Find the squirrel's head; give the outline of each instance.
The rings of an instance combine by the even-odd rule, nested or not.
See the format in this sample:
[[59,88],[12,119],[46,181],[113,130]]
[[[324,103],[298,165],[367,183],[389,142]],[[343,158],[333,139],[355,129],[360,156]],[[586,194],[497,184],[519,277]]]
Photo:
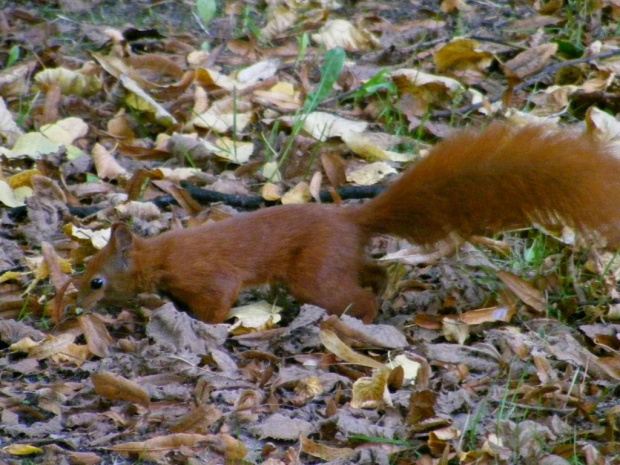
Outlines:
[[137,295],[134,268],[134,252],[139,238],[123,223],[115,223],[112,227],[109,241],[105,247],[89,261],[85,271],[80,280],[78,291],[77,305],[85,309],[91,309],[97,302],[108,303],[120,303]]

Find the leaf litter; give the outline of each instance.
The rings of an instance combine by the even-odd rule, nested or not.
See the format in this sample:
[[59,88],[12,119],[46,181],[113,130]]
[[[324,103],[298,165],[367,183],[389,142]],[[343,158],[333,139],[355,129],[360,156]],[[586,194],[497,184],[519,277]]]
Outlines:
[[[340,202],[340,186],[375,185],[425,152],[430,142],[449,134],[452,125],[483,125],[487,115],[501,111],[512,121],[553,120],[569,111],[600,137],[617,140],[620,124],[611,116],[617,103],[618,44],[611,33],[620,14],[617,3],[603,0],[585,10],[583,37],[571,36],[561,25],[578,17],[560,2],[489,3],[457,1],[375,2],[199,2],[196,9],[181,3],[67,1],[52,5],[8,1],[0,11],[0,29],[6,39],[0,47],[0,416],[0,460],[4,463],[216,463],[478,463],[611,464],[619,461],[620,326],[608,321],[619,313],[615,288],[616,257],[587,251],[567,234],[542,229],[464,245],[455,256],[449,251],[430,252],[392,238],[378,238],[372,244],[372,255],[389,257],[389,280],[378,324],[364,325],[349,317],[336,318],[315,307],[294,305],[280,289],[253,289],[242,294],[236,324],[208,325],[198,322],[158,296],[142,295],[137,305],[97,314],[75,314],[73,276],[104,243],[111,220],[130,221],[144,235],[235,215],[243,198],[256,195],[267,203],[306,203],[327,189]],[[230,205],[203,206],[193,198],[188,184],[206,188]],[[145,25],[116,26],[145,12]],[[552,248],[536,267],[530,265],[544,246]]]

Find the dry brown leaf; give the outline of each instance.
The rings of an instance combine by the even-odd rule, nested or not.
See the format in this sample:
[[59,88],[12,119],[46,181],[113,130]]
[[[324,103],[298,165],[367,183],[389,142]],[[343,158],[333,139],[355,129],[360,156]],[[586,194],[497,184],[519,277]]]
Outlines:
[[[41,244],[43,257],[49,273],[50,280],[56,291],[57,291],[64,287],[71,278],[63,272],[63,265],[61,264],[61,260],[52,246],[44,240]],[[71,264],[65,261],[64,269],[67,270],[66,266]],[[70,273],[73,270],[68,270]]]
[[97,465],[101,463],[104,459],[100,455],[93,452],[69,452],[67,455],[72,465]]
[[161,460],[167,452],[178,450],[184,447],[192,448],[198,445],[212,440],[213,435],[204,435],[194,434],[178,433],[170,435],[154,437],[145,441],[135,442],[129,442],[112,446],[110,450],[126,455],[130,454],[133,455],[137,454],[141,459],[148,460]]
[[126,113],[124,109],[123,109],[107,122],[107,130],[110,135],[116,138],[123,140],[124,143],[129,144],[137,138],[131,126],[130,118]]
[[199,405],[187,414],[182,417],[173,425],[169,428],[171,433],[192,433],[205,434],[209,432],[209,427],[219,420],[223,414],[219,409],[211,405]]
[[498,272],[498,276],[502,281],[516,296],[533,309],[541,313],[545,312],[547,309],[547,302],[543,294],[531,285],[513,274],[503,271]]
[[437,399],[437,395],[435,392],[428,390],[422,390],[411,393],[406,421],[408,425],[413,425],[428,419],[435,417],[435,404]]
[[616,381],[620,381],[620,356],[616,355],[611,356],[601,357],[594,363],[598,366],[605,372],[608,376]]
[[78,321],[81,329],[86,339],[89,351],[93,354],[101,358],[109,356],[110,346],[114,343],[114,339],[110,336],[104,323],[98,315],[94,314],[86,314],[78,317]]
[[321,330],[330,330],[340,337],[345,339],[348,345],[357,345],[363,347],[372,347],[386,349],[404,349],[410,345],[403,333],[393,325],[381,324],[364,324],[358,319],[345,314],[340,317],[333,315],[324,320],[321,325]]
[[45,101],[41,117],[41,123],[46,124],[51,124],[59,119],[59,110],[60,102],[62,94],[60,84],[54,83],[47,89],[45,97]]
[[337,448],[319,444],[313,441],[306,436],[300,436],[301,451],[307,454],[325,461],[332,461],[340,459],[345,459],[355,453],[355,450],[350,448]]
[[336,189],[341,187],[346,181],[345,166],[341,157],[334,153],[328,152],[321,154],[321,163],[328,179],[331,185]]
[[501,306],[471,310],[463,313],[459,316],[459,320],[469,325],[473,325],[497,321],[510,322],[516,312],[516,308],[513,304],[509,306]]
[[135,403],[143,406],[148,407],[150,403],[150,395],[136,383],[114,374],[107,372],[93,374],[91,377],[96,393],[111,400],[120,400]]
[[452,13],[458,10],[463,10],[463,11],[467,10],[467,5],[465,0],[442,0],[440,7],[440,10],[444,13]]
[[309,422],[295,418],[290,418],[281,414],[277,413],[270,416],[258,425],[253,427],[252,430],[259,435],[261,439],[270,438],[278,440],[297,440],[300,436],[304,436],[308,434],[312,431],[313,427]]
[[527,50],[522,52],[512,59],[504,63],[504,71],[506,75],[511,78],[524,79],[542,70],[548,63],[551,57],[556,53],[558,46],[556,43],[548,43]]

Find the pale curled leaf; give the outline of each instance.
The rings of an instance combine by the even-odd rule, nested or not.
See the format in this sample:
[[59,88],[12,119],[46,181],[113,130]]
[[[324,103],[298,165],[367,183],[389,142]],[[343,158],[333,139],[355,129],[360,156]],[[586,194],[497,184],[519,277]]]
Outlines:
[[99,250],[103,248],[108,242],[110,238],[111,228],[107,228],[94,231],[89,229],[78,227],[70,223],[64,230],[67,235],[76,239],[90,241],[95,248]]
[[98,76],[81,72],[80,70],[75,70],[59,67],[57,68],[48,68],[43,70],[36,74],[34,78],[35,82],[49,86],[56,84],[60,85],[63,94],[68,95],[76,95],[82,97],[87,97],[99,91],[102,87],[102,83]]
[[62,333],[56,337],[54,336],[49,336],[45,339],[29,350],[29,357],[39,360],[54,356],[62,352],[67,352],[74,341],[76,337],[74,334],[68,333]]
[[0,203],[12,208],[23,206],[25,198],[32,196],[33,193],[31,188],[27,187],[23,187],[13,190],[7,182],[0,180]]
[[342,135],[342,139],[350,150],[362,158],[371,162],[382,161],[406,162],[412,160],[409,154],[394,152],[381,147],[377,142],[383,134],[367,134],[347,133]]
[[214,154],[219,157],[238,164],[243,164],[249,161],[250,157],[254,151],[254,144],[250,142],[237,141],[227,137],[223,137],[216,140]]
[[33,348],[39,344],[33,340],[29,337],[25,337],[10,345],[9,348],[12,352],[29,352],[31,348]]
[[52,141],[44,135],[38,132],[30,132],[20,136],[11,150],[6,154],[7,158],[22,157],[27,157],[36,160],[47,154],[57,152],[60,148],[60,144]]
[[69,146],[71,144],[77,139],[86,136],[88,132],[88,124],[80,118],[74,117],[70,117],[58,121],[52,124],[48,124],[41,127],[40,132],[45,135],[48,139],[61,145]]
[[261,191],[261,195],[265,200],[270,201],[276,201],[281,198],[283,194],[281,186],[271,183],[267,183],[263,185]]
[[346,174],[347,181],[351,182],[358,185],[374,185],[381,181],[387,176],[391,174],[395,174],[398,172],[392,167],[384,162],[374,162],[354,170],[348,171]]
[[281,64],[281,60],[277,58],[273,58],[264,60],[254,64],[242,70],[237,73],[237,80],[241,83],[248,85],[254,84],[258,82],[263,81],[273,76],[274,76]]
[[321,341],[325,348],[346,362],[378,369],[385,368],[384,364],[364,355],[357,353],[343,343],[334,332],[327,330],[322,330],[319,335]]
[[281,199],[282,204],[301,204],[310,202],[312,199],[312,197],[308,183],[302,181],[296,185],[290,190],[283,195]]
[[421,364],[411,359],[405,354],[400,354],[393,358],[387,365],[388,367],[393,369],[397,367],[402,367],[404,379],[410,381],[414,381],[420,368],[421,368]]
[[328,50],[340,47],[350,52],[355,52],[368,50],[378,42],[372,33],[356,27],[349,21],[341,19],[335,19],[327,22],[316,34],[312,34],[312,39],[316,42],[325,46]]
[[234,129],[235,134],[238,134],[245,129],[252,119],[252,113],[224,113],[212,107],[208,110],[195,117],[192,122],[196,127],[210,129],[218,133],[224,133]]
[[399,88],[404,91],[410,91],[416,88],[423,87],[428,87],[427,91],[435,89],[436,92],[441,92],[441,89],[450,93],[460,92],[465,90],[464,86],[458,81],[454,79],[427,73],[418,69],[401,69],[391,73],[392,77]]
[[113,156],[103,145],[96,143],[93,148],[91,153],[95,166],[95,168],[99,177],[105,179],[117,179],[126,176],[127,172],[114,158]]
[[145,111],[152,113],[156,120],[161,124],[165,126],[170,126],[177,123],[176,119],[161,105],[157,102],[133,79],[128,76],[123,74],[120,78],[121,82],[126,89],[132,93],[128,95],[127,103],[138,110]]
[[7,146],[13,146],[17,140],[23,133],[21,129],[15,122],[12,114],[7,107],[4,98],[0,97],[0,135],[6,138]]
[[457,319],[451,317],[447,317],[442,319],[442,324],[443,334],[447,341],[454,341],[459,344],[463,344],[469,338],[469,334],[470,330],[468,325],[462,322]]
[[230,332],[234,334],[241,334],[253,331],[259,331],[268,329],[274,327],[281,319],[280,313],[282,308],[264,301],[260,301],[246,305],[232,308],[227,315],[227,320],[234,317],[238,319],[230,328]]
[[324,141],[331,137],[341,137],[345,135],[350,135],[353,137],[362,133],[367,129],[368,123],[360,121],[356,121],[344,118],[325,112],[316,111],[307,115],[303,124],[303,129],[309,134],[317,140]]
[[266,25],[260,31],[260,35],[263,39],[268,41],[279,36],[295,25],[298,18],[297,12],[283,5],[279,5],[268,11],[269,16]]

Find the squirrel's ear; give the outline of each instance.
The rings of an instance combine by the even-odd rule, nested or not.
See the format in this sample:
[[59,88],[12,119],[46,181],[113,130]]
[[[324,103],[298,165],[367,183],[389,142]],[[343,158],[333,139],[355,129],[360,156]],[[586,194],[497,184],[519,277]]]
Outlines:
[[123,223],[117,222],[112,225],[111,232],[110,241],[115,247],[117,251],[123,252],[127,250],[132,246],[134,239],[134,235],[127,225]]

